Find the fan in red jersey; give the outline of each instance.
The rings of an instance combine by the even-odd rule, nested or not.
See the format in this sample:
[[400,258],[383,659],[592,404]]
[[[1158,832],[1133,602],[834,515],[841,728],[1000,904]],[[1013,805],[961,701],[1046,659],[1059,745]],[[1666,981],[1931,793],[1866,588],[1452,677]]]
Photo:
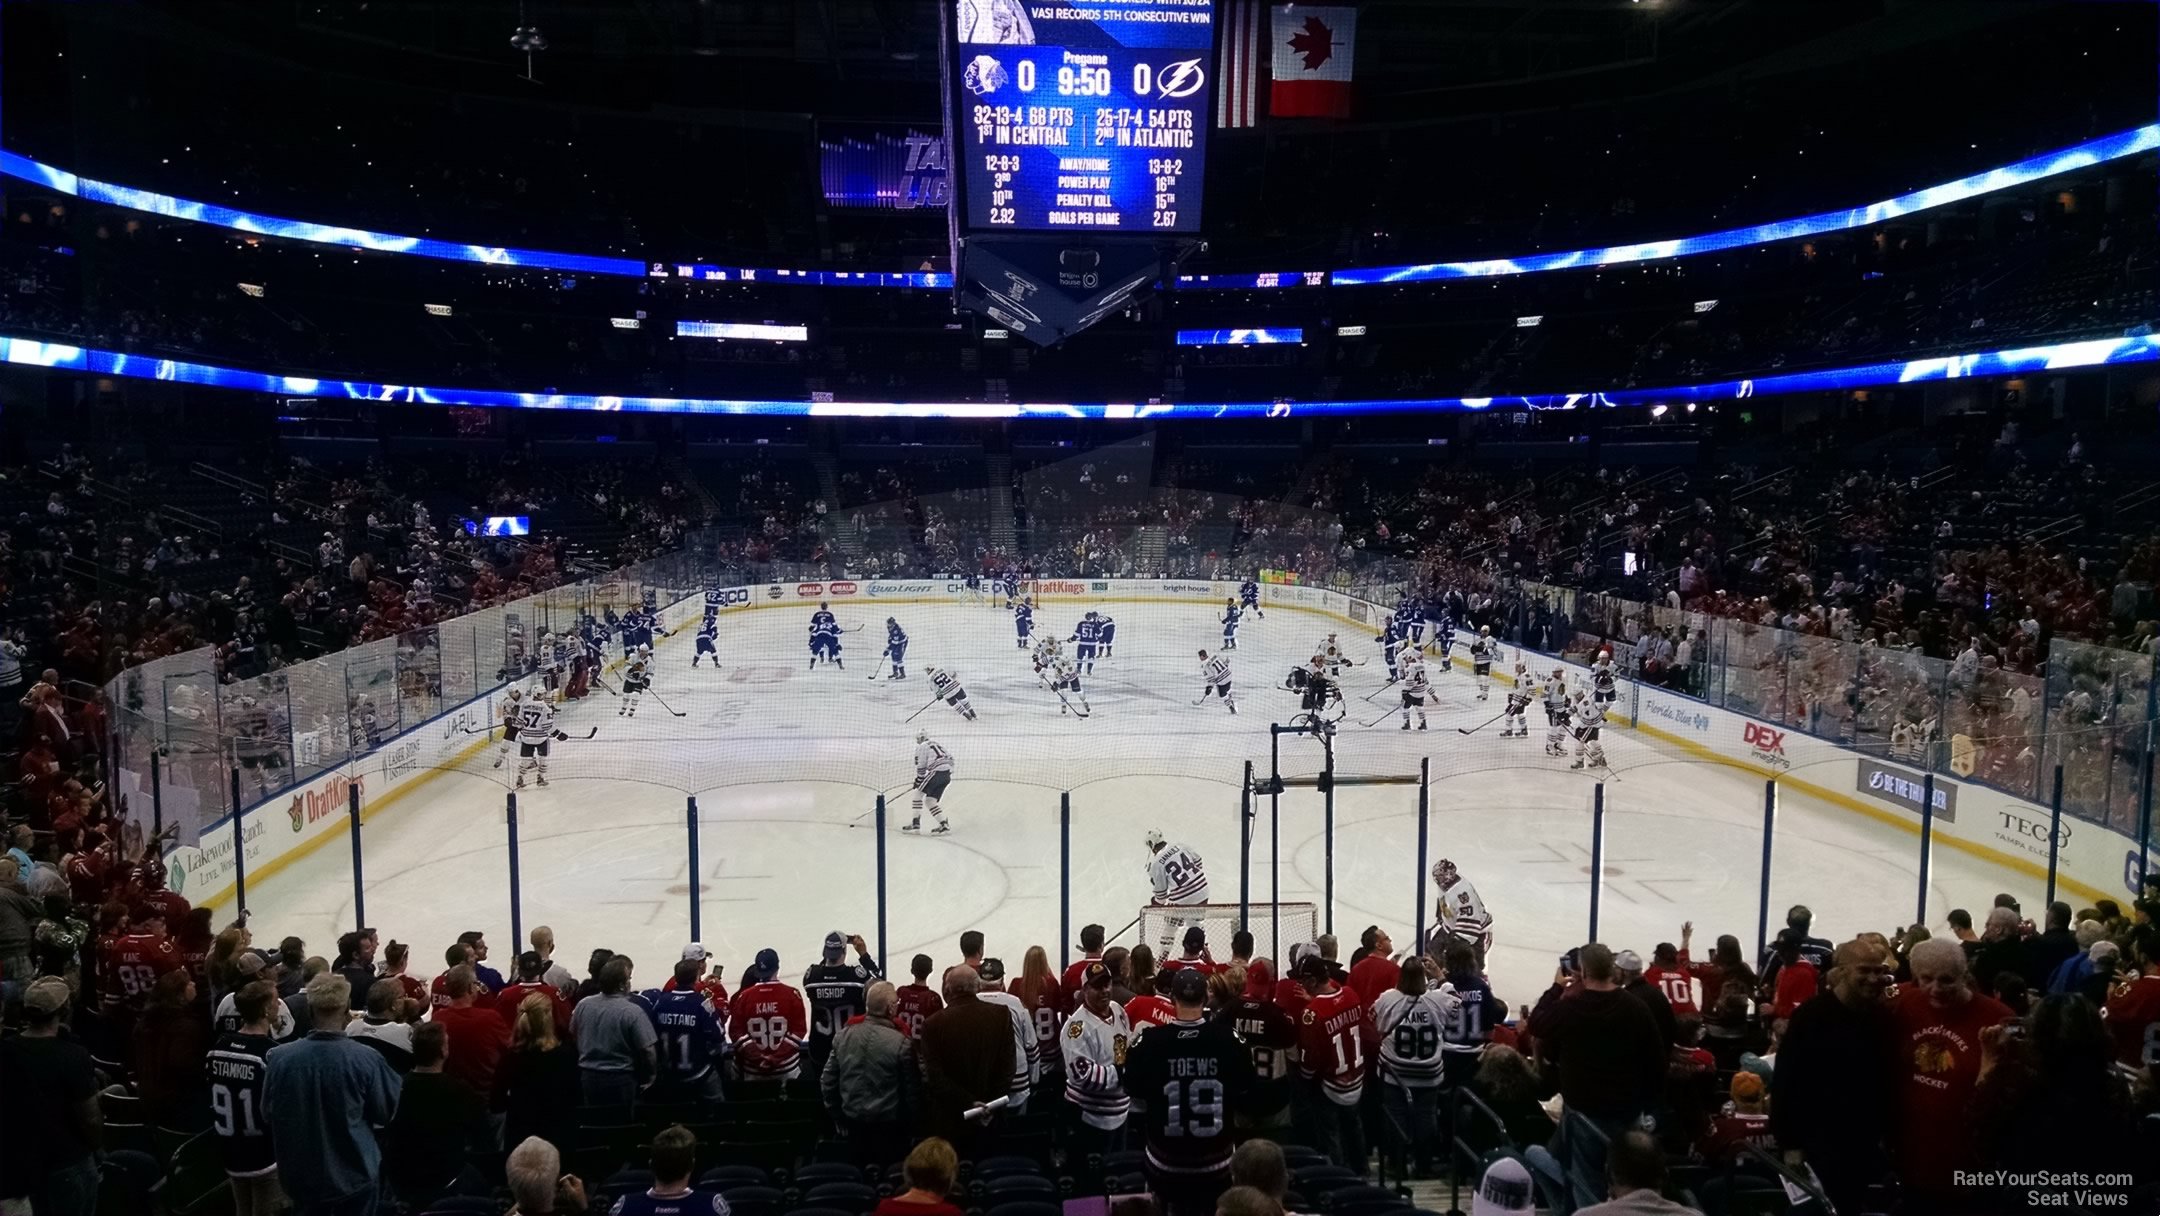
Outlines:
[[[701,973],[695,987],[707,996],[718,1009],[726,1009],[729,1003],[729,995],[722,981],[723,966],[715,964],[705,969],[711,955],[702,944],[694,942],[685,946],[681,955],[681,961],[699,963]],[[662,991],[673,991],[677,985],[672,973],[662,986]]]
[[1135,997],[1123,1006],[1132,1030],[1136,1035],[1147,1026],[1165,1023],[1175,1018],[1175,1008],[1168,999],[1158,994],[1158,979],[1153,952],[1148,946],[1134,946],[1129,958],[1130,984]]
[[1313,1143],[1329,1160],[1363,1162],[1366,1156],[1359,1102],[1376,1037],[1367,1009],[1355,991],[1344,987],[1341,973],[1317,953],[1300,958],[1294,975],[1311,996],[1299,1019],[1300,1073],[1305,1082],[1297,1094],[1297,1113]]
[[167,935],[162,911],[146,906],[132,919],[128,932],[114,941],[103,971],[105,986],[103,996],[107,1007],[138,1011],[146,1004],[160,977],[169,972],[180,970],[184,965],[173,942]]
[[736,994],[730,1006],[728,1019],[738,1078],[749,1083],[792,1081],[801,1075],[801,1058],[809,1030],[806,1007],[799,991],[777,980],[780,962],[777,951],[768,947],[758,952],[753,969],[745,974],[746,985]]
[[1183,952],[1180,956],[1162,961],[1160,970],[1166,975],[1182,969],[1197,970],[1204,978],[1213,974],[1220,968],[1207,949],[1205,929],[1199,925],[1188,925],[1184,931],[1182,942]]
[[926,982],[935,964],[927,954],[916,954],[909,965],[914,982],[896,989],[895,1024],[911,1039],[919,1037],[924,1021],[944,1008],[943,996]]

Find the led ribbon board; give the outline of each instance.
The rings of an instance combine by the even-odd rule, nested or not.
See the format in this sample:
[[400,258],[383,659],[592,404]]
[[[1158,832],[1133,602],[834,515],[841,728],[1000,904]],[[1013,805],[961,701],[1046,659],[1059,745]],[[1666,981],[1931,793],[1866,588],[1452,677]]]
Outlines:
[[737,415],[964,418],[1064,417],[1105,419],[1293,416],[1527,409],[1568,409],[1731,401],[1778,394],[2020,374],[2160,361],[2160,334],[2062,343],[1661,388],[1535,394],[1519,396],[1297,401],[1281,400],[1155,403],[834,402],[575,395],[397,385],[291,376],[0,336],[0,362],[91,374],[160,380],[274,394],[398,403],[500,408]]
[[1187,346],[1293,344],[1303,342],[1304,332],[1302,328],[1236,328],[1226,329],[1183,330],[1176,332],[1176,345]]
[[1205,147],[1212,111],[1214,0],[1093,0],[1086,4],[1041,4],[1007,0],[952,0],[952,138],[963,172],[966,225],[976,231],[1190,233],[1199,231]]

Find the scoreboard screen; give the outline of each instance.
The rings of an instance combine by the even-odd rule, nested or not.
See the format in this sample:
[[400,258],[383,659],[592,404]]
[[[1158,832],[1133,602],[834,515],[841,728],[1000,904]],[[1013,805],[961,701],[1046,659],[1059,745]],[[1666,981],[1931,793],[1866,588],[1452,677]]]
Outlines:
[[967,227],[977,231],[1191,233],[1200,230],[1204,156],[1212,106],[1214,0],[950,0],[954,7],[952,142],[963,172]]

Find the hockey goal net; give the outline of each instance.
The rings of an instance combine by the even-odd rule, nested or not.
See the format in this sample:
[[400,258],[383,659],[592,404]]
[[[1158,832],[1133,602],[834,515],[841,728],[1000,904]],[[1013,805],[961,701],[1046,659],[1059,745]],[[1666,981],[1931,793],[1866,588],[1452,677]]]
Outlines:
[[[1232,937],[1241,924],[1239,904],[1210,903],[1190,905],[1150,905],[1141,909],[1135,944],[1145,944],[1161,958],[1179,956],[1187,927],[1198,925],[1205,933],[1208,952],[1215,960],[1226,961],[1232,957]],[[1245,911],[1245,925],[1253,934],[1254,956],[1274,959],[1280,972],[1286,965],[1284,961],[1292,945],[1316,940],[1320,931],[1316,904],[1287,902],[1275,904],[1254,903]]]

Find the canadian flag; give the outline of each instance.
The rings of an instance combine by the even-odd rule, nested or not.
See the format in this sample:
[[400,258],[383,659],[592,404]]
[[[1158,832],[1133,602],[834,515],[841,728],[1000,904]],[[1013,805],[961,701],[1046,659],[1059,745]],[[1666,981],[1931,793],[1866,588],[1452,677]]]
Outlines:
[[1270,93],[1270,113],[1277,117],[1347,117],[1350,113],[1356,9],[1349,7],[1285,4],[1272,9],[1272,85]]

